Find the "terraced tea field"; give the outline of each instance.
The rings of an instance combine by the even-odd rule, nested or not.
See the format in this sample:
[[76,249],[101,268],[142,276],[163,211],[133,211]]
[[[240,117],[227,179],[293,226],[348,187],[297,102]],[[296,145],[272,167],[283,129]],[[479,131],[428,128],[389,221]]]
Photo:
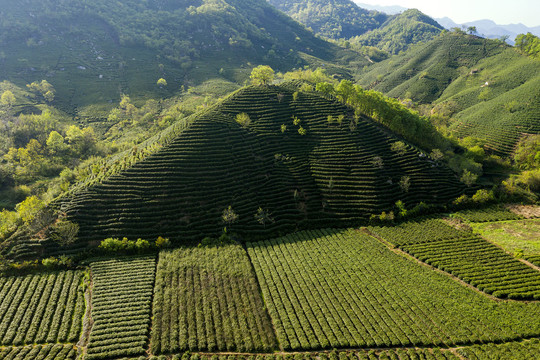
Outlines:
[[[67,212],[70,219],[80,225],[79,246],[112,236],[153,239],[164,236],[179,244],[201,241],[202,235],[219,235],[224,225],[221,217],[223,210],[231,206],[240,218],[230,228],[238,233],[263,238],[304,228],[318,227],[321,222],[332,224],[349,224],[392,209],[397,200],[402,200],[409,208],[421,202],[440,204],[451,200],[463,193],[465,187],[447,167],[439,166],[427,156],[408,144],[403,153],[392,150],[392,144],[399,141],[370,119],[363,117],[355,120],[353,111],[337,101],[327,99],[316,93],[296,93],[297,87],[289,86],[247,87],[194,118],[181,132],[154,154],[134,163],[123,164],[120,172],[63,200],[59,206]],[[261,224],[254,217],[259,207],[271,214],[271,221]],[[251,119],[250,126],[243,127],[235,121],[235,116],[245,112]],[[399,183],[406,176],[410,185],[405,190]],[[327,117],[337,118],[341,115],[344,121],[330,123]],[[305,136],[299,133],[300,128],[306,131]]]

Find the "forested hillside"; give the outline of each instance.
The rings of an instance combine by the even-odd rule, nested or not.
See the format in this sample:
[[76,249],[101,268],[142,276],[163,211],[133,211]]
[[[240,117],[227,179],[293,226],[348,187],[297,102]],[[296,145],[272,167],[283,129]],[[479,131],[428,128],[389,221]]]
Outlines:
[[326,37],[335,39],[344,38],[349,38],[378,28],[390,17],[383,13],[375,11],[369,11],[359,7],[350,0],[311,0],[307,1],[301,0],[268,0],[270,4],[286,13],[315,32]]
[[[102,108],[111,109],[111,103],[117,103],[122,93],[141,99],[168,97],[184,88],[199,84],[206,79],[219,78],[234,82],[243,82],[249,74],[250,63],[266,63],[278,69],[286,70],[306,64],[301,53],[328,61],[334,59],[338,48],[314,37],[310,32],[262,0],[146,1],[121,0],[112,7],[110,1],[47,1],[27,0],[23,3],[1,0],[2,22],[0,26],[0,79],[9,80],[20,86],[46,78],[56,89],[55,106],[74,115],[95,116]],[[156,82],[161,78],[165,79],[168,86],[161,86]]]
[[434,20],[419,11],[415,9],[410,9],[391,18],[380,27],[364,34],[350,39],[351,43],[363,46],[371,46],[387,52],[391,54],[396,54],[407,49],[413,44],[429,41],[436,37],[444,28]]

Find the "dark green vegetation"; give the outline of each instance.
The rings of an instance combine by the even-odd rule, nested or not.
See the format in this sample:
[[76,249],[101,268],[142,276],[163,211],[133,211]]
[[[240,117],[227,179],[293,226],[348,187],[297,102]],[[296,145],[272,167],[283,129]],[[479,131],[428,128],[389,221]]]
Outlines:
[[[159,98],[172,95],[184,87],[195,85],[208,79],[219,78],[234,82],[242,82],[249,74],[241,68],[250,68],[250,63],[264,62],[284,70],[304,63],[300,54],[306,54],[329,62],[340,49],[318,38],[262,0],[194,1],[149,1],[123,0],[112,6],[109,1],[46,1],[36,0],[26,1],[24,5],[7,0],[1,0],[2,24],[0,28],[2,51],[0,55],[0,79],[7,79],[20,86],[46,78],[56,89],[55,106],[74,115],[93,118],[102,116],[119,100],[122,93],[129,94],[135,99]],[[163,77],[169,85],[160,87],[156,82]]]
[[374,232],[389,242],[426,263],[452,274],[483,291],[494,296],[503,298],[507,297],[515,299],[540,299],[540,273],[515,259],[501,249],[472,233],[465,231],[458,231],[454,228],[443,223],[439,220],[426,220],[419,222],[411,222],[392,227],[385,227],[373,228]]
[[353,2],[349,0],[332,0],[328,1],[320,0],[312,0],[308,1],[298,0],[269,0],[269,3],[291,16],[294,19],[311,29],[316,33],[333,39],[348,38],[365,33],[378,28],[390,17],[386,14],[375,11],[369,11],[359,7]]
[[1,346],[14,345],[25,345],[51,343],[74,343],[78,340],[82,325],[82,319],[84,311],[84,298],[82,288],[82,273],[73,271],[37,275],[0,277],[0,342]]
[[141,258],[123,258],[93,262],[91,265],[93,285],[91,301],[92,310],[91,317],[93,322],[86,351],[85,359],[109,359],[124,356],[133,356],[145,354],[150,330],[150,318],[156,266],[154,257],[143,257]]
[[281,347],[292,350],[346,347],[369,347],[445,345],[465,344],[480,341],[507,341],[516,338],[516,334],[537,337],[540,327],[537,316],[540,312],[540,303],[496,302],[459,284],[448,277],[392,252],[377,240],[358,230],[299,232],[282,238],[248,244],[248,250],[260,282],[264,298],[274,322]]
[[[367,117],[360,115],[356,117],[352,109],[312,91],[298,92],[295,86],[246,87],[224,101],[193,118],[183,127],[179,124],[155,139],[153,147],[161,141],[167,143],[151,156],[142,146],[132,161],[120,162],[108,169],[117,168],[120,172],[59,200],[56,204],[67,214],[67,218],[80,226],[79,242],[65,247],[66,252],[72,246],[83,247],[90,242],[112,237],[144,238],[150,240],[163,236],[177,243],[200,240],[201,234],[218,235],[224,226],[243,235],[258,237],[302,227],[314,227],[322,222],[340,224],[369,219],[370,215],[390,210],[399,199],[410,209],[421,202],[443,204],[459,196],[465,188],[446,166],[439,166],[427,156],[408,144],[394,150],[393,145],[399,141]],[[230,206],[239,218],[232,222],[222,220],[223,210]],[[235,121],[236,115],[246,112],[252,123],[245,128]],[[255,216],[260,208],[269,216],[259,221]]]
[[538,89],[540,85],[540,61],[523,55],[499,41],[484,39],[458,32],[443,34],[429,43],[419,46],[403,54],[375,65],[364,74],[360,75],[360,84],[381,91],[389,96],[416,101],[430,106],[421,108],[435,119],[438,123],[448,127],[453,133],[460,137],[473,136],[480,139],[488,151],[500,155],[508,156],[521,137],[527,134],[536,134],[540,131]]
[[354,45],[369,46],[375,47],[391,54],[395,54],[408,49],[411,45],[431,40],[441,33],[443,27],[434,20],[419,11],[415,9],[410,9],[391,18],[380,27],[364,34],[350,38],[350,42]]
[[268,351],[277,348],[274,331],[260,294],[257,282],[247,255],[240,245],[233,244],[219,246],[206,246],[180,249],[161,252],[158,265],[153,311],[152,342],[152,352],[156,354],[161,353],[177,353],[183,351],[232,351],[245,352]]

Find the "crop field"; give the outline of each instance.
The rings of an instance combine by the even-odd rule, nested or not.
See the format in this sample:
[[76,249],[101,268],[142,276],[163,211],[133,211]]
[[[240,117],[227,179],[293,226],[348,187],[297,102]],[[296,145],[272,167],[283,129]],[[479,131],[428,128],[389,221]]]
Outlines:
[[377,240],[359,231],[352,230],[342,231],[322,230],[294,234],[272,240],[248,244],[248,250],[261,285],[264,299],[275,326],[280,344],[284,349],[291,350],[349,347],[366,347],[467,344],[482,341],[506,341],[527,336],[538,336],[540,329],[540,303],[497,302],[461,285],[450,278],[395,254]]
[[391,243],[422,261],[449,273],[487,293],[500,298],[525,299],[540,299],[540,272],[519,261],[500,248],[469,232],[457,230],[439,220],[426,220],[419,222],[409,222],[393,227],[375,227],[371,230]]
[[38,275],[0,277],[0,345],[14,345],[75,342],[79,339],[85,307],[84,296],[82,288],[82,279],[83,273],[79,271],[64,271]]
[[10,347],[0,348],[0,360],[75,360],[77,355],[77,350],[73,345],[61,344],[48,344],[46,345],[30,345],[22,347]]
[[268,351],[275,348],[276,342],[271,323],[261,298],[256,279],[246,253],[241,245],[207,246],[164,251],[160,253],[157,273],[152,331],[152,353],[171,353],[188,350],[195,351],[238,351],[243,352]]
[[470,222],[478,223],[485,222],[504,221],[513,220],[517,220],[525,218],[521,215],[517,214],[502,206],[496,205],[498,206],[493,206],[482,209],[467,210],[463,210],[453,213],[452,217],[458,218]]
[[111,260],[92,262],[91,267],[93,281],[92,310],[93,327],[91,331],[85,359],[89,360],[98,359],[109,359],[117,357],[141,355],[145,353],[149,335],[152,297],[154,283],[156,262],[154,257],[141,257],[139,258],[122,258]]
[[512,342],[504,344],[497,344],[475,345],[476,346],[462,348],[457,350],[457,353],[467,359],[474,360],[510,359],[529,360],[538,360],[540,352],[540,342],[537,338],[530,341],[516,342]]

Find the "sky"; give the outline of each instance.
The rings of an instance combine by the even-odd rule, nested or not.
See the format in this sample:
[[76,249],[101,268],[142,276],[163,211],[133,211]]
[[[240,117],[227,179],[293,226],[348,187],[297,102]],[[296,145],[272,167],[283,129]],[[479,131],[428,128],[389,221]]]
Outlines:
[[398,5],[407,8],[416,8],[428,15],[435,18],[448,17],[457,23],[462,23],[476,20],[487,19],[492,20],[501,25],[521,23],[529,27],[540,26],[540,0],[442,0],[357,0],[354,2],[359,2],[367,4],[388,6],[393,5]]

